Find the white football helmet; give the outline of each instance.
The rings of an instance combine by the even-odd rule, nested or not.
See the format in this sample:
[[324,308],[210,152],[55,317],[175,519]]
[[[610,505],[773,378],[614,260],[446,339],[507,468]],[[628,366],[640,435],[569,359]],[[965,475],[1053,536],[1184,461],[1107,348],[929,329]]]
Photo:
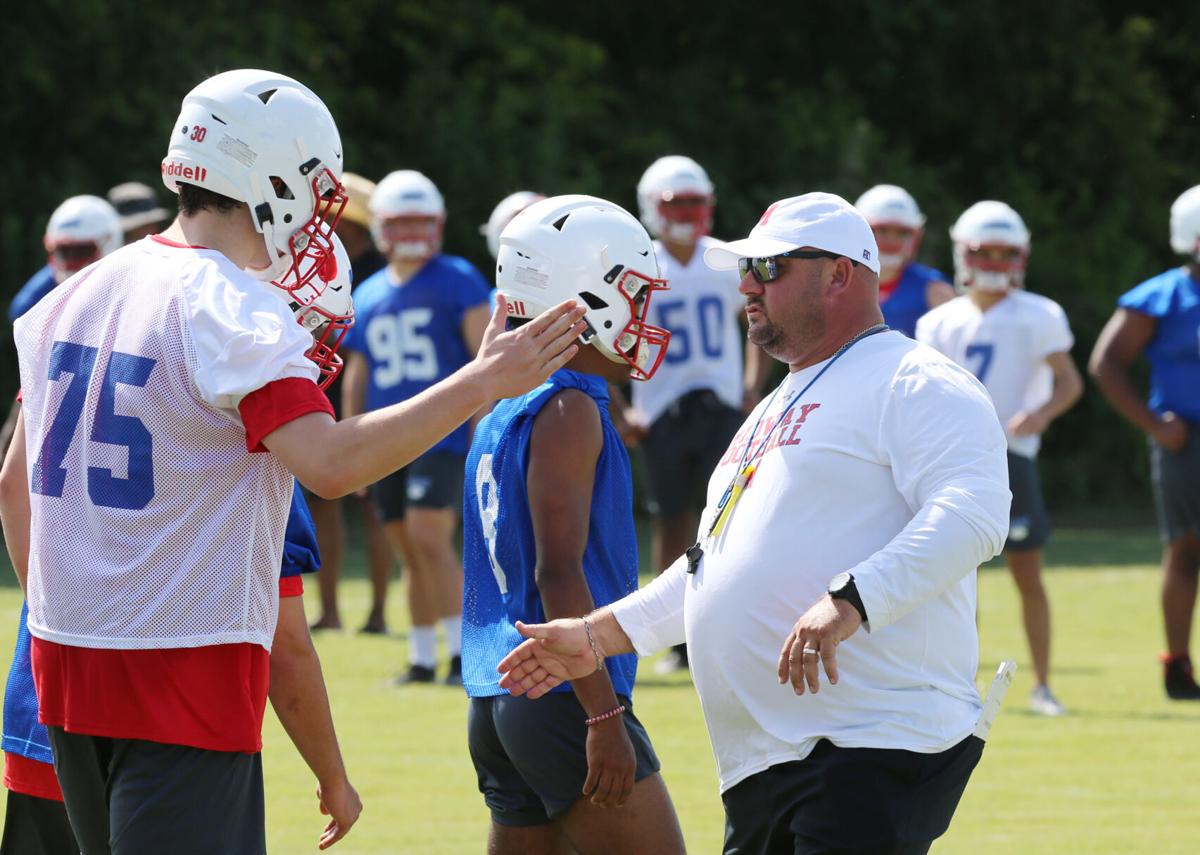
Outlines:
[[516,216],[502,232],[497,260],[496,287],[506,299],[510,317],[529,319],[569,298],[588,307],[584,318],[587,328],[580,341],[594,346],[611,361],[630,365],[632,379],[645,380],[652,376],[664,357],[671,333],[646,322],[653,292],[666,289],[649,234],[629,212],[610,202],[581,194],[552,197],[535,203]]
[[713,185],[704,169],[695,161],[686,156],[672,155],[659,158],[645,172],[636,187],[641,220],[654,237],[678,243],[692,243],[711,232],[715,201]]
[[335,235],[332,240],[332,252],[312,261],[313,270],[304,269],[305,283],[298,288],[288,289],[277,283],[295,316],[298,323],[312,335],[314,343],[306,355],[317,364],[320,371],[318,383],[321,389],[327,388],[341,372],[344,363],[337,351],[347,331],[354,324],[354,311],[352,299],[351,261],[340,239]]
[[1172,249],[1177,253],[1189,256],[1193,261],[1200,262],[1200,185],[1189,189],[1179,196],[1171,206],[1170,217],[1170,240]]
[[[1030,234],[1021,217],[1007,204],[997,201],[981,201],[968,208],[959,218],[950,231],[953,244],[956,285],[994,292],[1023,287],[1025,270],[1031,246]],[[1015,250],[1010,258],[991,260],[978,257],[980,250]]]
[[[925,218],[912,196],[904,189],[896,185],[882,184],[871,188],[861,195],[854,205],[875,231],[879,252],[881,270],[897,270],[908,263],[916,256],[923,233]],[[895,236],[889,233],[881,234],[885,229],[900,231],[903,236]]]
[[263,70],[243,69],[221,73],[199,84],[184,99],[161,170],[164,184],[175,193],[180,183],[192,184],[247,204],[256,229],[262,234],[271,262],[265,269],[247,271],[292,292],[302,287],[301,268],[314,275],[322,256],[332,253],[332,234],[347,199],[340,182],[343,169],[342,147],[335,122],[322,101],[308,88],[286,76]]
[[123,232],[118,214],[111,204],[98,196],[81,195],[68,198],[56,208],[49,219],[43,241],[48,261],[56,282],[61,283],[78,271],[120,247],[123,242]]
[[[399,170],[388,174],[377,186],[370,199],[371,231],[378,247],[384,255],[407,261],[427,260],[441,251],[446,210],[443,197],[434,183],[420,172],[413,170]],[[389,219],[402,221],[398,226],[388,224]]]
[[545,198],[543,194],[532,191],[517,191],[506,197],[497,204],[490,216],[488,222],[479,227],[480,234],[485,236],[489,250],[493,258],[497,257],[499,249],[499,238],[501,233],[510,221],[519,213],[530,205]]

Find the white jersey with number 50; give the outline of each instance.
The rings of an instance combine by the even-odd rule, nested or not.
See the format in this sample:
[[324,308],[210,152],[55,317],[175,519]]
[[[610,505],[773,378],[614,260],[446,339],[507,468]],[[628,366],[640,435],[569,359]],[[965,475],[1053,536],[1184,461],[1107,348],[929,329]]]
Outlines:
[[[1074,339],[1062,308],[1051,299],[1022,290],[1013,290],[1003,299],[984,312],[967,296],[960,296],[935,308],[920,318],[916,330],[917,340],[933,347],[974,373],[987,389],[1003,426],[1019,413],[1036,410],[1050,398],[1053,392],[1053,372],[1046,360],[1051,354],[1070,351]],[[1007,434],[1009,450],[1024,457],[1035,457],[1040,446],[1040,435],[1018,437]]]
[[745,302],[737,290],[738,280],[736,272],[711,270],[703,261],[704,250],[717,242],[704,236],[698,243],[689,264],[682,265],[670,255],[660,241],[653,242],[662,276],[669,281],[669,290],[655,296],[651,304],[652,322],[669,330],[672,337],[662,363],[650,381],[632,383],[632,404],[645,425],[653,424],[674,401],[694,390],[711,388],[726,405],[740,410],[742,404],[744,339],[737,320]]
[[250,453],[238,406],[243,397],[279,378],[316,378],[316,366],[304,356],[311,342],[281,298],[216,252],[149,238],[117,251],[59,286],[16,324],[24,407],[32,510],[28,592],[30,632],[41,639],[72,646],[125,649],[195,647],[248,641],[270,648],[277,616],[279,567],[293,478],[270,453]]

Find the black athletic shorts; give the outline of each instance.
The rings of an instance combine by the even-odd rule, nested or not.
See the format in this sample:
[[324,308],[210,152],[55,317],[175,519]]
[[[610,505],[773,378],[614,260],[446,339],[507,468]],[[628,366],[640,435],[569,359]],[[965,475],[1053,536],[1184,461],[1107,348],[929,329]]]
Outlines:
[[407,507],[415,507],[435,509],[462,508],[465,456],[450,452],[428,452],[405,467],[371,486],[370,490],[380,520],[384,522],[403,520]]
[[982,754],[984,742],[972,735],[943,753],[926,754],[894,749],[840,748],[822,739],[806,759],[773,766],[740,782],[722,794],[727,817],[724,853],[742,855],[820,855],[829,854],[916,855],[927,852],[934,839],[945,833],[970,776]]
[[1010,513],[1010,527],[1004,550],[1040,550],[1050,537],[1050,520],[1043,500],[1036,460],[1009,452],[1007,456],[1012,503]]
[[0,855],[62,855],[66,853],[77,853],[81,850],[75,838],[63,803],[26,794],[8,791],[3,837],[0,841]]
[[1171,543],[1189,533],[1200,538],[1200,423],[1189,423],[1186,445],[1177,453],[1168,452],[1151,440],[1151,475],[1161,537],[1164,543]]
[[163,852],[172,855],[263,855],[266,850],[262,755],[208,750],[141,740],[100,737],[65,732],[60,726],[48,727],[57,773],[72,828],[85,855],[144,855]]
[[[479,788],[496,824],[511,826],[543,825],[563,817],[580,797],[587,775],[585,712],[572,692],[551,693],[536,700],[505,695],[471,699],[468,714],[468,746],[477,774]],[[628,709],[622,717],[636,756],[635,781],[659,772],[660,764],[643,726],[634,715],[629,698],[618,696],[618,702]]]
[[722,402],[712,390],[704,389],[687,393],[671,405],[652,425],[648,435],[641,447],[647,477],[645,487],[647,508],[653,516],[668,517],[703,508],[710,476],[744,419],[742,412]]

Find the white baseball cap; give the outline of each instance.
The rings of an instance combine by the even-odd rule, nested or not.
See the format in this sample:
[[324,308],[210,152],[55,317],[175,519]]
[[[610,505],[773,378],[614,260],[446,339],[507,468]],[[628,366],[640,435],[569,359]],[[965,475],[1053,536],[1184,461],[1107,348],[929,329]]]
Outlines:
[[779,201],[769,206],[747,238],[711,247],[703,255],[708,267],[718,270],[734,269],[740,258],[771,257],[803,247],[809,247],[834,253],[862,264],[878,275],[880,269],[877,244],[871,228],[861,213],[844,199],[836,195],[822,192],[813,192]]

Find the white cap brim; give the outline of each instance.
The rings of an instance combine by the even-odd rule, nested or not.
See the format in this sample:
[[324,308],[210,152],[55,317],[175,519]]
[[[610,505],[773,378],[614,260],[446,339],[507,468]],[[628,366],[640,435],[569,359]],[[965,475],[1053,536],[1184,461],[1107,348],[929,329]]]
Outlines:
[[727,270],[736,268],[740,258],[769,257],[800,248],[800,244],[762,236],[752,237],[712,246],[705,251],[704,260],[707,266],[715,270]]

